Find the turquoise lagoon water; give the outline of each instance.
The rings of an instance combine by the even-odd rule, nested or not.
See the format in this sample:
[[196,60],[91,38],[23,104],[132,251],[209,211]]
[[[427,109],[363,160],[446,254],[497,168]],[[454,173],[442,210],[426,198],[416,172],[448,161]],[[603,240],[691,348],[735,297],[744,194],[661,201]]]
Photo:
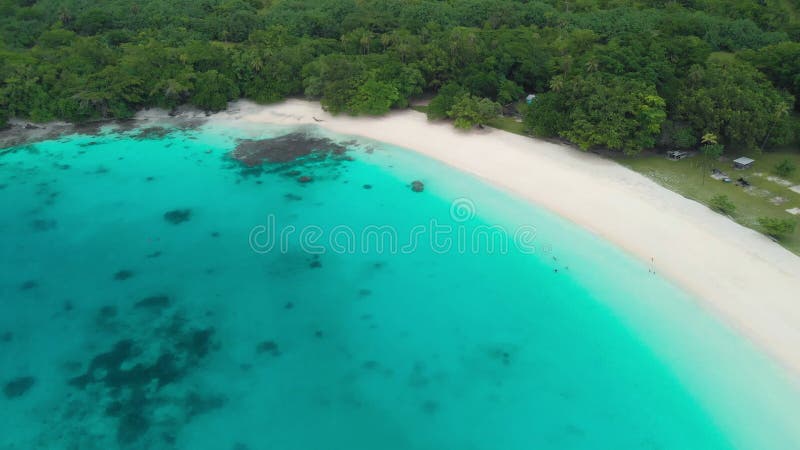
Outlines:
[[[800,449],[797,382],[747,342],[722,325],[685,294],[640,263],[578,227],[470,177],[402,149],[307,128],[268,127],[250,128],[219,123],[154,130],[106,129],[98,135],[73,135],[7,150],[0,157],[0,411],[0,448],[7,449],[509,449]],[[349,147],[345,154],[318,154],[249,169],[229,156],[239,139],[265,139],[296,132],[328,137]],[[366,245],[365,229],[393,226],[399,247]],[[461,244],[494,224],[496,248]],[[269,230],[284,231],[294,229],[282,245],[267,249]],[[425,182],[424,192],[412,192],[413,179]],[[511,239],[518,230],[526,231],[524,244]],[[432,228],[446,231],[432,244]],[[419,237],[412,252],[406,247],[412,235]],[[351,237],[358,248],[344,251]],[[513,244],[501,252],[501,240]]]

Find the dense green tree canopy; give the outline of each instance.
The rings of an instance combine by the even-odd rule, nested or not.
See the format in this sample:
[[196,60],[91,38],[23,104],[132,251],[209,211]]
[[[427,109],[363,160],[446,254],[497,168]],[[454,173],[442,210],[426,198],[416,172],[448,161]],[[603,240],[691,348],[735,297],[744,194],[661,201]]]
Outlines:
[[438,93],[431,101],[428,106],[427,112],[428,118],[433,120],[446,118],[453,107],[458,100],[465,95],[470,94],[465,88],[455,83],[448,83],[439,89]]
[[783,95],[772,86],[763,75],[750,65],[727,55],[713,55],[704,66],[692,66],[675,103],[676,116],[690,124],[699,133],[705,130],[715,133],[726,143],[742,147],[755,148],[767,138],[767,133],[780,122],[785,120],[793,99],[787,95]]
[[242,97],[265,103],[302,95],[320,100],[333,113],[378,114],[407,106],[411,97],[426,93],[434,96],[429,112],[431,118],[451,118],[461,125],[485,123],[487,115],[496,114],[498,103],[513,109],[529,92],[538,94],[534,104],[524,109],[525,123],[536,134],[566,138],[585,148],[600,146],[632,153],[659,144],[691,149],[705,132],[715,132],[728,149],[763,147],[786,143],[800,134],[793,118],[800,89],[800,12],[796,1],[704,0],[629,0],[564,2],[555,0],[138,0],[106,0],[101,4],[88,0],[0,0],[0,127],[10,116],[42,121],[62,118],[73,121],[128,117],[138,109],[154,106],[169,108],[188,103],[207,110],[223,109],[229,100]]
[[538,98],[530,105],[527,119],[532,128],[540,127],[547,134],[560,134],[586,149],[596,145],[631,153],[654,146],[666,116],[665,101],[658,95],[654,86],[643,81],[619,76],[599,73],[591,73],[566,80],[557,89]]
[[[741,55],[744,60],[749,62],[768,77],[776,87],[786,90],[797,99],[800,95],[800,42],[782,42],[781,43],[761,48],[757,50],[744,50]],[[800,108],[800,102],[795,102],[795,108]]]

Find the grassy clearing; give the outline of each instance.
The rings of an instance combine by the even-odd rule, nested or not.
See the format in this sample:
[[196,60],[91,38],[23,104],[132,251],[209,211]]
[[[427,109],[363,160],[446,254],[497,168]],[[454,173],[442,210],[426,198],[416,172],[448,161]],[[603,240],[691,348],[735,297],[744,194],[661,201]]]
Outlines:
[[413,105],[409,107],[411,108],[411,109],[419,112],[427,114],[428,107],[423,105]]
[[[652,179],[662,185],[686,197],[707,205],[714,196],[726,195],[737,208],[730,218],[746,226],[759,231],[758,218],[763,216],[789,219],[800,222],[800,217],[789,214],[784,210],[794,207],[800,207],[800,194],[794,192],[771,177],[777,177],[773,172],[774,166],[784,159],[790,159],[800,168],[800,156],[799,152],[779,152],[747,155],[756,160],[752,169],[738,170],[733,169],[729,160],[718,162],[713,166],[724,172],[733,180],[743,177],[752,184],[752,188],[746,189],[731,183],[727,183],[711,178],[708,170],[701,169],[702,161],[699,156],[678,161],[670,161],[662,155],[647,155],[617,160],[622,164]],[[780,241],[782,245],[800,256],[800,228]],[[793,185],[800,185],[800,169],[786,180]],[[778,205],[776,197],[781,197],[785,200]]]
[[[487,123],[488,126],[513,133],[525,136],[530,136],[525,130],[524,124],[513,117],[505,116],[498,116]],[[410,108],[421,113],[427,113],[427,106],[415,105]]]
[[524,136],[530,136],[525,130],[525,125],[521,122],[512,117],[500,116],[495,118],[488,122],[488,126]]

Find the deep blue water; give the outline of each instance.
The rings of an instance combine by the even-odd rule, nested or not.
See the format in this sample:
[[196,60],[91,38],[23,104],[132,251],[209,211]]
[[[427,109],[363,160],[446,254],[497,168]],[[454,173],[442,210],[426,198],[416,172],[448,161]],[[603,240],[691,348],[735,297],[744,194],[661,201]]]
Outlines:
[[[161,130],[108,130],[98,135],[73,135],[11,149],[0,154],[0,375],[4,391],[0,398],[0,449],[182,448],[187,449],[798,449],[798,394],[786,373],[702,309],[697,302],[625,254],[574,225],[470,177],[405,150],[378,143],[327,134],[317,128],[243,128],[221,124]],[[239,139],[264,139],[292,133],[329,138],[348,149],[343,153],[321,151],[287,162],[248,167],[230,156]],[[414,179],[425,183],[422,193],[411,190]]]

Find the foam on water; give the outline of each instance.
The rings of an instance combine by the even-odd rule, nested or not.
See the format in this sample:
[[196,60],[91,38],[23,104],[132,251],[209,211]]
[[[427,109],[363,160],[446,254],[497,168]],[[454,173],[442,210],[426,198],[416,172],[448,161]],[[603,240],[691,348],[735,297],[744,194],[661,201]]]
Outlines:
[[[798,395],[788,375],[681,292],[643,265],[576,226],[472,178],[410,152],[376,142],[331,135],[315,128],[242,127],[232,122],[187,129],[107,131],[97,136],[74,135],[12,149],[0,155],[0,372],[4,393],[0,398],[0,448],[383,449],[788,449],[800,446],[796,422]],[[263,139],[300,131],[346,144],[349,152],[248,168],[228,156],[240,138]],[[365,244],[365,230],[393,230],[398,247]],[[470,238],[493,224],[502,231],[492,252],[484,240],[474,252]],[[535,230],[529,247],[499,251],[499,241],[512,242],[517,230]],[[269,228],[290,233],[285,248],[265,246]],[[423,180],[425,192],[412,192],[411,181]],[[419,241],[412,252],[404,246],[416,232]],[[446,231],[436,241],[430,233],[434,226]],[[356,249],[344,250],[354,236]]]

